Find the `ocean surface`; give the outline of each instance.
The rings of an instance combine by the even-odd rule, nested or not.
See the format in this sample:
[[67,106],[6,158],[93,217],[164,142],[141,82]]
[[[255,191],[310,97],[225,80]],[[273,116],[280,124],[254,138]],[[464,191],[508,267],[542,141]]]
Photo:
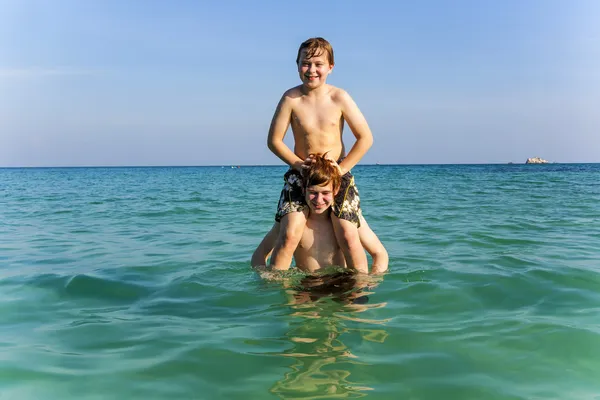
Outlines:
[[0,399],[325,399],[346,398],[395,399],[600,399],[600,164],[549,164],[545,165],[488,165],[360,166],[354,169],[365,217],[390,252],[390,271],[382,279],[368,278],[367,285],[341,284],[338,292],[311,287],[305,276],[292,270],[280,281],[265,281],[248,265],[252,252],[272,224],[285,167],[63,168],[0,169]]

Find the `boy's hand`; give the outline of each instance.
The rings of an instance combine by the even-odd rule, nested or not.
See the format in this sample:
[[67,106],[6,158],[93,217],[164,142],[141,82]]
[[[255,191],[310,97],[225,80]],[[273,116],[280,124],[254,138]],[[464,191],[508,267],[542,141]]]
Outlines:
[[[299,170],[300,172],[304,172],[309,170],[313,165],[315,161],[314,159],[314,155],[309,155],[302,163]],[[327,160],[339,171],[340,175],[344,175],[346,173],[345,172],[333,157],[327,154],[323,157]],[[298,167],[295,166],[295,167],[298,171]]]
[[302,160],[295,162],[291,167],[298,172],[302,173],[306,170],[305,165],[306,161],[300,161]]
[[302,162],[301,168],[302,168],[301,172],[304,172],[308,170],[313,167],[314,161],[314,156],[310,155]]
[[303,174],[311,168],[315,160],[311,157],[309,157],[304,160],[295,162],[291,167],[298,172],[302,173]]
[[344,172],[340,166],[334,158],[328,154],[325,154],[325,159],[326,159],[337,168],[341,176],[343,176],[345,172]]

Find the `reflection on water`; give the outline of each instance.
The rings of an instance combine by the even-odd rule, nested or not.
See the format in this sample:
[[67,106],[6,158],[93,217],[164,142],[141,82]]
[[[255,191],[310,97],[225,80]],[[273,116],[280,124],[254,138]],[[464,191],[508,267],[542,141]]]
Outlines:
[[320,277],[304,277],[298,284],[284,283],[290,314],[290,328],[285,338],[291,345],[286,351],[277,355],[293,359],[289,372],[272,386],[270,391],[282,398],[320,399],[325,398],[351,398],[364,397],[372,388],[367,384],[351,377],[352,372],[361,369],[368,368],[344,341],[351,343],[361,343],[363,340],[382,344],[388,337],[383,325],[388,321],[362,318],[361,313],[385,306],[385,303],[373,304],[371,295],[378,282],[371,277],[357,276],[344,272]]

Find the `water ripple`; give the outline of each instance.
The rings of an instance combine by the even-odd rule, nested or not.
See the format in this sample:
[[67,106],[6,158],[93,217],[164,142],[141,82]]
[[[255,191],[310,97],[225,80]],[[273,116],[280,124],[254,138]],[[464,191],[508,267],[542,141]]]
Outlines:
[[263,281],[247,266],[250,255],[272,222],[284,168],[121,168],[0,170],[0,315],[0,393],[10,399],[69,398],[285,398],[542,399],[594,398],[600,391],[600,327],[600,205],[599,169],[597,165],[549,165],[545,166],[499,165],[495,166],[363,166],[355,169],[365,216],[390,252],[391,270],[382,280],[362,281],[347,277],[332,284],[292,272],[279,281]]

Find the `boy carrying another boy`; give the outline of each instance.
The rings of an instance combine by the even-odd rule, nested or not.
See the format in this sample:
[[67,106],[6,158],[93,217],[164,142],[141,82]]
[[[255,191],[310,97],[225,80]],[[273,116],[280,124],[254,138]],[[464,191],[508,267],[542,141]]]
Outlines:
[[[293,255],[301,239],[307,221],[308,209],[302,190],[301,172],[312,164],[309,154],[325,154],[339,168],[342,179],[341,187],[335,199],[331,218],[336,238],[345,258],[348,267],[362,273],[368,273],[367,259],[359,235],[360,218],[361,214],[359,196],[350,171],[361,159],[373,143],[372,133],[363,115],[350,96],[343,90],[327,84],[326,80],[334,65],[333,48],[324,38],[311,38],[301,44],[296,60],[302,84],[286,91],[279,102],[271,123],[268,138],[268,148],[291,168],[284,175],[285,182],[278,205],[276,220],[281,224],[271,259],[271,268],[284,271],[290,267]],[[344,123],[348,124],[357,141],[346,156],[342,138]],[[294,152],[284,144],[283,139],[290,125],[294,136]]]
[[[310,157],[313,161],[309,169],[305,170],[302,177],[302,185],[305,201],[309,210],[306,226],[303,231],[299,244],[294,253],[294,257],[297,269],[310,274],[321,272],[332,266],[346,267],[345,258],[336,239],[332,224],[332,207],[335,201],[335,197],[341,186],[342,179],[337,165],[322,155],[318,154]],[[361,245],[371,256],[373,261],[371,275],[378,275],[384,273],[388,268],[389,259],[386,249],[375,234],[370,229],[365,219],[361,215],[359,233]],[[253,254],[251,264],[258,271],[266,271],[260,267],[266,265],[279,233],[280,224],[275,222],[272,228],[265,236]]]

